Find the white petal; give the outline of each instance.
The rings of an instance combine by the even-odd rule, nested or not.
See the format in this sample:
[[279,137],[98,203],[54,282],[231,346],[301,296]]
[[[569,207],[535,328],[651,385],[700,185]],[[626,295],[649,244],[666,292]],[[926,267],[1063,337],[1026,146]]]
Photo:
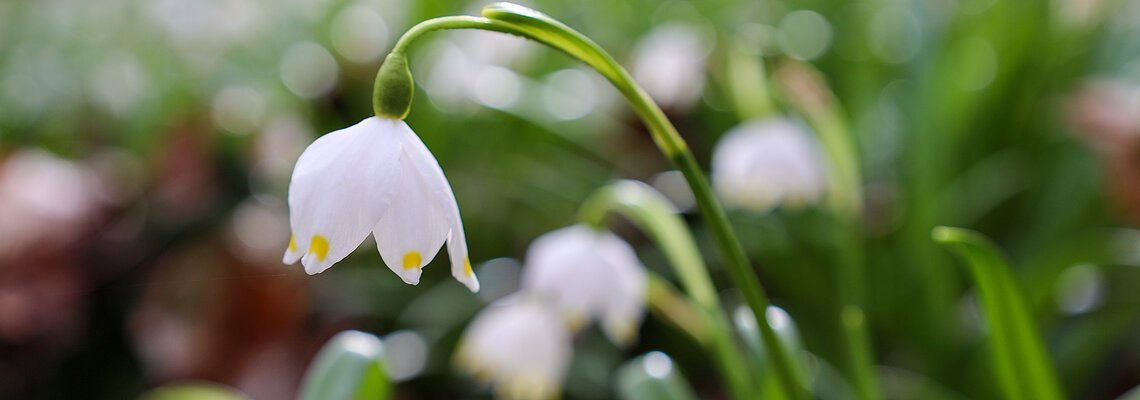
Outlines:
[[289,189],[290,223],[295,239],[294,244],[284,257],[285,262],[295,262],[299,256],[309,274],[322,272],[355,250],[388,209],[394,190],[398,168],[397,160],[400,149],[397,133],[391,125],[373,116],[353,126],[329,133],[317,139],[302,153],[295,167]]
[[442,216],[449,226],[450,230],[447,240],[452,275],[474,292],[479,290],[479,283],[471,267],[463,226],[458,207],[453,192],[447,179],[435,158],[415,133],[404,123],[402,131],[402,140],[405,153],[409,158],[403,165],[412,165],[418,172],[431,195],[424,201],[432,203],[438,212]]
[[572,329],[581,329],[590,318],[600,320],[608,336],[618,344],[629,344],[643,317],[647,284],[645,270],[631,247],[612,233],[596,231],[588,227],[578,225],[553,231],[535,240],[528,251],[523,280],[523,288],[544,298],[559,310]]
[[648,286],[648,277],[633,248],[612,233],[604,232],[599,239],[598,251],[609,263],[608,267],[612,274],[617,289],[605,296],[607,304],[602,311],[601,320],[603,329],[609,338],[618,344],[629,345],[636,339],[637,328],[643,320]]
[[608,289],[605,285],[598,285],[594,283],[607,278],[596,276],[605,273],[594,247],[596,234],[592,229],[580,226],[572,226],[547,233],[533,241],[527,252],[522,280],[522,286],[524,290],[534,293],[551,302],[560,313],[570,329],[576,331],[583,329],[591,319],[595,301],[599,297]]
[[822,194],[826,185],[825,169],[820,150],[811,135],[802,124],[781,118],[775,118],[750,122],[729,131],[714,149],[712,164],[713,184],[719,195],[729,204],[759,212],[765,211],[781,203],[792,205],[816,201]]
[[522,298],[508,298],[491,305],[478,315],[469,326],[460,342],[456,355],[456,363],[462,368],[496,385],[501,397],[534,399],[551,398],[558,392],[570,362],[571,350],[571,335],[566,330],[557,316],[535,301]]
[[296,238],[295,235],[290,237],[290,241],[283,257],[283,263],[291,265],[295,263],[301,259],[304,254],[300,250],[296,242]]
[[417,171],[410,165],[409,156],[406,152],[401,152],[401,161],[403,173],[398,179],[396,194],[388,211],[373,230],[381,257],[391,270],[401,277],[403,281],[409,284],[418,284],[423,266],[430,262],[443,244],[450,229],[446,218],[440,213],[429,187]]

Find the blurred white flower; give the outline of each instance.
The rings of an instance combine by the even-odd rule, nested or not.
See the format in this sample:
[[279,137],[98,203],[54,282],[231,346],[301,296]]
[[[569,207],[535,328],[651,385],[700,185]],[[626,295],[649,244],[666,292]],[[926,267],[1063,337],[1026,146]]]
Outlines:
[[471,268],[462,224],[454,195],[437,161],[416,134],[401,120],[370,117],[353,126],[327,134],[316,140],[302,153],[295,166],[289,188],[290,223],[293,234],[283,260],[289,265],[300,259],[309,275],[323,272],[357,248],[370,232],[375,236],[379,252],[389,268],[409,284],[418,284],[422,267],[434,257],[446,240],[450,255],[452,275],[474,292],[480,286]]
[[712,178],[715,189],[724,201],[730,205],[756,211],[766,211],[780,204],[796,206],[817,201],[826,189],[826,172],[820,150],[814,138],[801,123],[782,118],[773,118],[748,122],[729,131],[714,149],[712,160]]
[[535,240],[528,250],[522,281],[522,290],[542,298],[557,310],[572,330],[579,330],[591,319],[599,320],[603,330],[612,341],[621,344],[630,344],[636,337],[636,333],[644,314],[647,279],[644,267],[638,259],[632,247],[612,233],[595,230],[580,224],[548,233]]
[[458,366],[482,380],[494,384],[500,397],[510,399],[546,399],[556,397],[570,362],[572,352],[571,335],[557,315],[534,299],[512,297],[494,303],[479,314],[469,326],[460,341],[455,361]]
[[668,108],[689,109],[701,95],[704,86],[706,57],[712,47],[697,28],[682,23],[674,23],[656,28],[640,40],[633,52],[632,74],[635,79],[655,101]]
[[87,166],[37,150],[20,150],[12,153],[5,159],[0,159],[0,231],[0,260],[18,255],[20,249],[37,244],[52,244],[70,240],[80,229],[59,229],[66,226],[82,226],[96,209],[101,188],[98,179]]

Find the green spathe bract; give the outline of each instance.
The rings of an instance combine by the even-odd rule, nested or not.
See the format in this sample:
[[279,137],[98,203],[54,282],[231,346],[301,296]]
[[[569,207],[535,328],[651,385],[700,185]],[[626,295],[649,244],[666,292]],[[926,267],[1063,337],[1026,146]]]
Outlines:
[[373,106],[375,115],[383,118],[404,119],[409,112],[414,91],[414,81],[407,64],[405,55],[398,51],[393,51],[386,57],[377,74],[375,82],[373,97]]

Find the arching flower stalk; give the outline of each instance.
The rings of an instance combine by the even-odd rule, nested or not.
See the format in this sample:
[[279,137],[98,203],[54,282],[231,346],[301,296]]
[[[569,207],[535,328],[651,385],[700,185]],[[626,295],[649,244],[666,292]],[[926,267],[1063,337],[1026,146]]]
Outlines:
[[[322,271],[349,254],[373,229],[382,255],[394,271],[411,284],[417,281],[425,260],[430,260],[442,242],[448,240],[453,274],[474,291],[479,286],[469,267],[462,229],[454,199],[437,165],[411,131],[400,121],[409,113],[414,84],[404,54],[414,40],[428,32],[446,29],[480,29],[522,36],[559,50],[590,66],[612,83],[644,121],[661,153],[676,165],[693,190],[696,202],[724,259],[732,279],[752,311],[760,316],[770,303],[710,186],[684,140],[662,111],[634,81],[631,75],[596,43],[562,23],[540,12],[510,3],[496,3],[483,8],[481,17],[455,16],[435,18],[413,26],[398,41],[381,66],[376,79],[373,106],[379,125],[368,122],[330,134],[329,140],[319,140],[301,156],[290,190],[291,224],[295,235],[286,254],[286,262],[300,259],[310,273]],[[795,399],[806,397],[791,367],[789,355],[768,323],[760,323],[760,336],[771,352],[772,362],[779,378],[777,390]],[[387,191],[373,180],[427,193],[426,199],[403,190]],[[395,157],[396,162],[372,159],[372,153]],[[408,164],[421,182],[406,176]],[[368,131],[386,139],[361,138]],[[399,149],[375,148],[386,143]],[[410,215],[417,211],[427,211],[426,215]],[[367,150],[358,149],[355,144],[369,146]],[[416,205],[401,202],[423,201]]]

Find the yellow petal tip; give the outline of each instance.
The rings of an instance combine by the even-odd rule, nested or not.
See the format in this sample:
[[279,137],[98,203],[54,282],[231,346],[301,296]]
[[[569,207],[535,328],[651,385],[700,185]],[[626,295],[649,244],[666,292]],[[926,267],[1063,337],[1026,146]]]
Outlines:
[[[308,252],[310,254],[315,254],[319,261],[324,261],[326,259],[329,249],[329,242],[323,235],[313,235],[311,241]],[[291,243],[291,247],[295,247],[295,243]]]
[[422,258],[421,254],[417,251],[410,251],[405,253],[403,257],[403,263],[402,267],[406,270],[416,268],[420,268],[422,264]]

